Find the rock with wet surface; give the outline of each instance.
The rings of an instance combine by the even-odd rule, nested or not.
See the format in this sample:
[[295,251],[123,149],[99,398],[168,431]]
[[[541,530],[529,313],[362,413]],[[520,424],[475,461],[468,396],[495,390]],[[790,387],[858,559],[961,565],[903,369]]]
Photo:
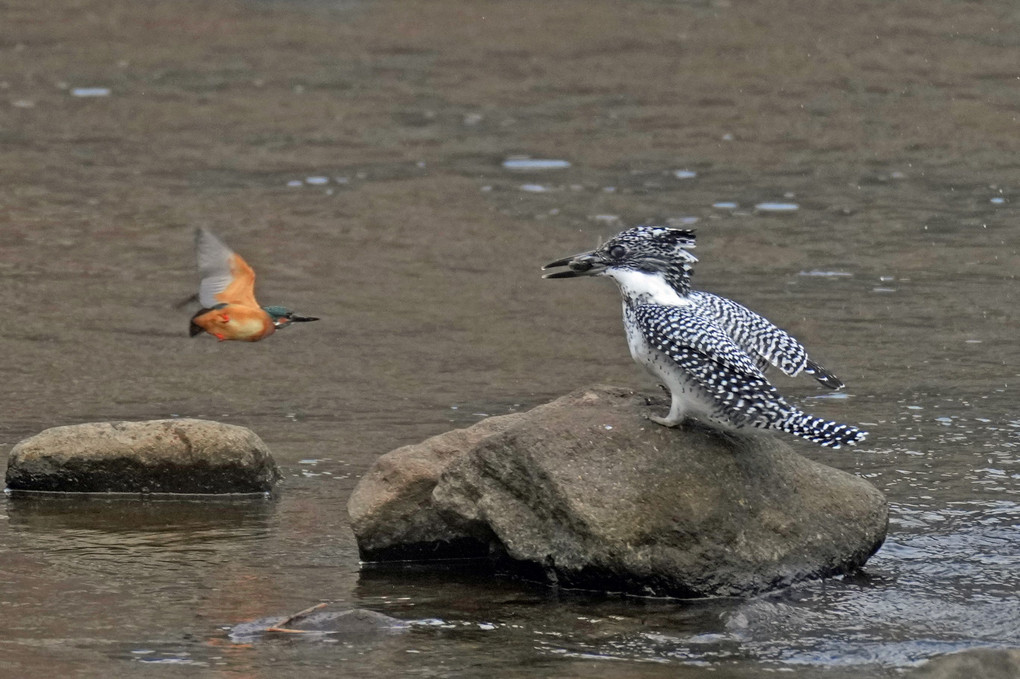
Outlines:
[[[748,595],[809,578],[851,571],[863,565],[882,543],[887,528],[887,505],[881,493],[864,480],[797,455],[784,440],[765,434],[735,436],[692,422],[672,430],[647,421],[663,404],[624,389],[598,387],[579,391],[525,413],[486,420],[464,431],[443,434],[442,455],[435,455],[436,439],[385,454],[364,478],[348,504],[363,560],[406,558],[495,555],[501,565],[528,577],[538,577],[572,587],[680,597]],[[825,456],[860,454],[852,451],[818,451]]]
[[99,422],[50,428],[18,443],[11,451],[6,477],[7,489],[18,491],[180,493],[220,494],[231,493],[262,493],[270,491],[282,476],[268,448],[256,434],[244,427],[196,419],[168,419],[139,422]]

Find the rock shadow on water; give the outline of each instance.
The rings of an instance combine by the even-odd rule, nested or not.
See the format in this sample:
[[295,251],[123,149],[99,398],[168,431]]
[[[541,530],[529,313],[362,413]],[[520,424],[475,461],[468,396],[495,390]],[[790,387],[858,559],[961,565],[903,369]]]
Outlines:
[[6,512],[12,528],[31,531],[42,538],[51,531],[84,530],[110,533],[171,531],[176,533],[232,530],[265,531],[275,511],[275,500],[262,495],[246,496],[210,496],[114,494],[15,492],[17,500],[7,502]]
[[742,658],[741,640],[725,628],[726,616],[741,605],[743,599],[707,598],[680,601],[673,598],[632,597],[597,591],[539,586],[516,577],[492,579],[483,570],[434,568],[421,564],[404,564],[402,568],[373,567],[362,572],[356,591],[357,600],[399,616],[412,613],[419,619],[412,622],[416,630],[443,630],[444,639],[473,639],[480,631],[508,648],[533,648],[552,657],[585,656],[608,660],[626,660],[669,664],[676,672],[675,662]]
[[275,529],[276,501],[264,498],[216,497],[187,498],[160,496],[73,494],[48,494],[32,493],[3,503],[8,519],[9,533],[18,551],[27,558],[38,558],[64,574],[75,574],[116,589],[126,582],[162,582],[167,573],[184,569],[192,574],[218,568],[224,563],[242,561],[258,551]]

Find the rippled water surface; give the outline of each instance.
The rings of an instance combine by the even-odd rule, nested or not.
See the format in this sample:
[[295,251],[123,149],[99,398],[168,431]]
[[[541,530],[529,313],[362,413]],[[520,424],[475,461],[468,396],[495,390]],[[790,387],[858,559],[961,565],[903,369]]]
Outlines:
[[[1020,96],[1016,79],[1017,13],[1012,3],[482,2],[14,2],[0,8],[0,295],[5,310],[0,450],[50,426],[98,420],[202,417],[251,427],[268,443],[286,476],[278,498],[228,501],[0,497],[0,674],[6,676],[753,677],[772,670],[808,677],[894,676],[932,656],[975,646],[1020,646],[1020,415],[1017,408],[1017,213]],[[815,414],[864,425],[872,434],[861,449],[829,452],[794,442],[805,455],[867,478],[887,495],[892,509],[888,540],[863,573],[746,599],[681,602],[608,598],[448,573],[361,571],[344,504],[359,477],[379,454],[489,415],[523,410],[594,381],[654,389],[627,356],[616,291],[606,280],[542,281],[538,268],[635,223],[693,226],[699,234],[696,285],[740,300],[793,332],[850,386],[844,395],[821,394],[809,381],[779,380],[778,386]],[[323,318],[252,345],[186,337],[188,311],[174,305],[195,290],[193,228],[207,226],[246,257],[259,274],[259,299]],[[412,623],[406,633],[364,638],[230,637],[236,624],[295,613],[319,602],[371,609]]]

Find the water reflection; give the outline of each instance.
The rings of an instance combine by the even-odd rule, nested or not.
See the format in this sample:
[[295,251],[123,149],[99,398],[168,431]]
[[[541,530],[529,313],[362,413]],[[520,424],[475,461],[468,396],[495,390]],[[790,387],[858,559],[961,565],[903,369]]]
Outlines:
[[110,95],[112,91],[108,88],[100,87],[82,87],[80,88],[71,88],[70,93],[73,97],[85,98],[106,97]]
[[[579,592],[534,588],[512,583],[484,584],[480,576],[474,584],[490,595],[481,607],[470,575],[427,573],[420,578],[365,572],[359,585],[359,598],[390,614],[419,616],[420,624],[453,632],[483,629],[497,632],[510,644],[526,642],[551,655],[705,665],[754,657],[776,665],[911,665],[937,653],[984,645],[1009,645],[1019,643],[1016,621],[1020,615],[1020,604],[1011,593],[1018,585],[1017,557],[993,558],[1006,536],[1005,531],[973,531],[965,539],[956,534],[886,545],[869,573],[802,585],[749,600],[671,601],[608,597]],[[955,568],[959,554],[966,554],[978,570],[970,573]],[[980,578],[980,596],[967,592],[966,581]]]
[[524,171],[564,169],[571,167],[571,163],[567,160],[518,157],[514,157],[503,160],[502,167],[509,170]]
[[119,533],[169,532],[199,534],[211,531],[250,530],[264,530],[276,504],[272,499],[261,495],[242,497],[197,496],[193,498],[177,496],[103,495],[84,495],[37,493],[15,493],[6,504],[10,524],[15,530],[30,531],[76,530],[85,529],[98,532]]
[[799,210],[800,206],[796,203],[784,202],[764,202],[755,204],[756,209],[763,212],[791,212]]
[[220,500],[208,498],[187,500],[128,497],[85,497],[34,494],[10,499],[6,506],[12,534],[24,536],[20,551],[27,557],[37,554],[49,564],[69,574],[77,573],[113,577],[118,584],[127,571],[135,573],[193,569],[202,562],[211,565],[222,563],[225,551],[241,553],[268,533],[275,503],[267,498]]

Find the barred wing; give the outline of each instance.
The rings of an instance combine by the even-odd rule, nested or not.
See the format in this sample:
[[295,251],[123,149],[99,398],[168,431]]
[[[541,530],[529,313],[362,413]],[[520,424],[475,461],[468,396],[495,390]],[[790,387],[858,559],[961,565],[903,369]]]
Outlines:
[[752,357],[746,352],[709,316],[695,306],[678,307],[655,305],[642,305],[633,308],[634,319],[649,345],[666,356],[681,369],[714,407],[713,415],[739,426],[765,426],[786,416],[792,409],[766,379]]
[[771,363],[787,375],[794,376],[803,371],[811,375],[823,385],[836,390],[843,388],[844,384],[833,374],[810,359],[805,349],[795,338],[760,315],[729,299],[703,291],[693,291],[690,296],[694,302],[712,316],[735,343],[756,359],[761,370]]

